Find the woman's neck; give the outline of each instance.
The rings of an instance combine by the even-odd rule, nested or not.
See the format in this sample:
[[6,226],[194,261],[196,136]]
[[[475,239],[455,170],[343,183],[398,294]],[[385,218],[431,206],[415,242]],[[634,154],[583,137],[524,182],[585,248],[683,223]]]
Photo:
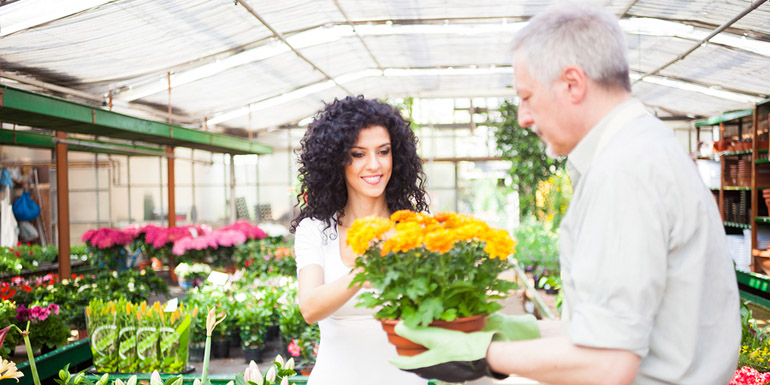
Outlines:
[[369,216],[385,217],[386,219],[391,214],[388,209],[386,200],[382,196],[382,198],[362,200],[349,200],[344,209],[344,217],[340,218],[342,219],[343,226],[349,226],[357,219]]

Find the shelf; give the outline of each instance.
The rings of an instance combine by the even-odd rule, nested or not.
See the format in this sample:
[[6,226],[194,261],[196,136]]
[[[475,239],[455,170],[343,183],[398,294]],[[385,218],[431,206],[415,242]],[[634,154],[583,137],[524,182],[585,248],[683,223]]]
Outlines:
[[757,159],[756,158],[755,163],[759,164],[764,163],[770,163],[770,159]]
[[750,191],[751,189],[750,187],[738,186],[725,186],[724,185],[723,190],[728,191]]
[[[724,226],[737,228],[746,229],[750,229],[750,225],[748,224],[733,222],[724,222]],[[770,224],[770,218],[766,218],[768,219],[768,222],[766,223]]]
[[756,217],[755,220],[756,223],[761,224],[770,224],[770,217]]

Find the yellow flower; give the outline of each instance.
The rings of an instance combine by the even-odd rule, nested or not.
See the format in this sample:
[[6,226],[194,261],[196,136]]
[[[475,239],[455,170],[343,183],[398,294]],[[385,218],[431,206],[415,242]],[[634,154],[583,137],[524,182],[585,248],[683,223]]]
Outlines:
[[449,230],[442,229],[435,231],[426,234],[425,239],[425,245],[428,250],[441,253],[445,253],[452,249],[454,245],[456,240],[453,232]]
[[7,361],[3,359],[4,360],[0,360],[0,380],[7,379],[15,379],[18,383],[20,377],[23,377],[23,373],[19,372],[17,368],[15,363],[11,361]]
[[360,218],[353,223],[347,233],[347,242],[356,254],[363,254],[367,249],[371,241],[375,239],[381,239],[382,235],[391,229],[392,225],[391,221],[385,218],[370,216],[371,217]]

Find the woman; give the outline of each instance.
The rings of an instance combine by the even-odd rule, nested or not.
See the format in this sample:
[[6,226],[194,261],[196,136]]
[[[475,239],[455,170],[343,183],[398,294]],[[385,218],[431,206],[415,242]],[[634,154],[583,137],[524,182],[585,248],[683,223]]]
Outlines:
[[387,360],[396,354],[380,325],[373,317],[375,310],[356,307],[358,293],[369,288],[349,287],[354,275],[353,268],[357,257],[346,243],[346,232],[356,219],[368,216],[389,217],[391,213],[403,209],[425,211],[428,207],[423,186],[425,177],[416,150],[416,137],[397,109],[375,100],[349,96],[329,104],[315,116],[302,140],[298,151],[300,191],[297,198],[301,213],[292,221],[291,231],[295,232],[295,248],[299,286],[298,293],[300,310],[307,323],[319,322],[320,338],[317,360],[309,379],[308,385],[343,384],[425,384],[425,380],[391,366]]

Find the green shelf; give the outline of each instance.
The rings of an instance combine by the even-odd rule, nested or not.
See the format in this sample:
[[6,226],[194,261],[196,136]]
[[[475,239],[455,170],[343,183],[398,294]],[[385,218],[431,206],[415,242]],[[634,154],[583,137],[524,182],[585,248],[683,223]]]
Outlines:
[[757,164],[766,163],[770,163],[770,159],[756,159],[755,162]]
[[751,272],[736,271],[736,277],[739,285],[740,295],[744,300],[750,301],[758,304],[766,308],[770,309],[770,277],[764,275]]
[[756,223],[763,224],[770,224],[770,217],[756,217],[755,220]]
[[750,187],[738,186],[725,186],[722,188],[726,191],[750,191],[751,189]]
[[[748,224],[739,223],[733,222],[724,222],[724,226],[737,228],[746,229],[750,229],[750,225]],[[768,218],[768,223],[770,223],[770,218]]]

